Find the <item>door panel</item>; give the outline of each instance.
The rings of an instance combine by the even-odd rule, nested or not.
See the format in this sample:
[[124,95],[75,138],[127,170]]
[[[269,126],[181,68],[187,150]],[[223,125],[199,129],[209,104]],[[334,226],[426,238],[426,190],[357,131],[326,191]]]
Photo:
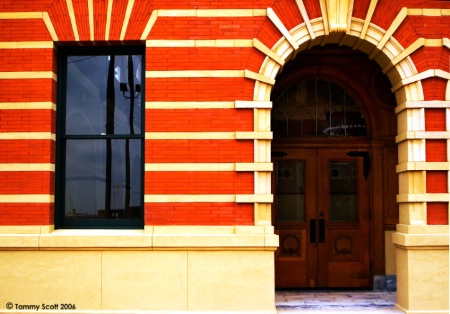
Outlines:
[[370,235],[369,184],[364,173],[362,158],[348,156],[346,150],[319,148],[321,149],[303,149],[288,151],[286,156],[275,160],[276,175],[274,182],[275,199],[274,206],[274,225],[280,237],[280,246],[276,255],[276,285],[280,288],[321,287],[369,287],[371,283],[371,275],[370,262],[371,258]]

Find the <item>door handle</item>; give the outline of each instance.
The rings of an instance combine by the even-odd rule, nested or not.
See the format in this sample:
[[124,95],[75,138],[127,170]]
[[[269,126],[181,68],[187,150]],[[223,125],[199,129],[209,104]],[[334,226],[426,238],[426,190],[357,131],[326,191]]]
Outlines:
[[316,219],[310,219],[310,243],[316,243]]
[[325,219],[319,219],[319,243],[325,243]]

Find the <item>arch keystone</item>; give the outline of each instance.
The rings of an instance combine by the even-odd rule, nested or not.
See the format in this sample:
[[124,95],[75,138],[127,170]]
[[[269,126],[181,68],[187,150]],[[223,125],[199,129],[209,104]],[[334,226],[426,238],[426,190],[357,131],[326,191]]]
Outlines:
[[347,28],[348,20],[348,12],[353,10],[353,1],[349,0],[326,0],[324,1],[320,1],[321,5],[325,5],[325,8],[322,8],[322,12],[326,13],[326,17],[328,22],[328,26],[329,32],[346,32]]

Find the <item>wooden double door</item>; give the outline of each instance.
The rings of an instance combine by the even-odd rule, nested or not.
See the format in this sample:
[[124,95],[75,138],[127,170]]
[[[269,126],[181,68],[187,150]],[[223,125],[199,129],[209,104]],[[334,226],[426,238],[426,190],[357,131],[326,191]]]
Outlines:
[[355,288],[370,287],[372,282],[371,257],[370,188],[369,178],[370,174],[370,157],[367,151],[355,149],[309,148],[305,149],[285,149],[281,152],[275,152],[273,159],[275,168],[273,179],[274,191],[273,222],[281,244],[275,253],[275,275],[277,288]]

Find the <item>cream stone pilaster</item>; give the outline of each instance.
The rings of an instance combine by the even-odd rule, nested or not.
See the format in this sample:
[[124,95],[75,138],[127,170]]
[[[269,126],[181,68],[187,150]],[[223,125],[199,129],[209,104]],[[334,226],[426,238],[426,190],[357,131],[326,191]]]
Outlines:
[[[271,171],[254,171],[254,183],[255,181],[254,193],[258,195],[271,195]],[[271,102],[270,107],[266,108],[262,107],[254,109],[254,132],[270,132],[270,114]],[[271,146],[271,140],[254,140],[254,164],[270,162]],[[254,221],[255,225],[271,225],[271,203],[255,203],[254,208]]]
[[[431,202],[449,202],[449,193],[439,193],[427,194],[426,185],[426,170],[448,170],[448,164],[444,162],[426,162],[426,140],[432,138],[449,138],[448,132],[425,132],[425,108],[448,108],[448,101],[423,101],[423,94],[418,87],[422,79],[435,76],[444,78],[448,75],[437,70],[429,70],[421,73],[411,74],[402,78],[393,88],[396,93],[398,104],[396,110],[398,121],[398,134],[396,138],[398,145],[398,164],[397,169],[399,180],[399,193],[397,197],[399,204],[399,224],[396,232],[391,236],[396,249],[397,287],[397,307],[406,313],[448,313],[449,303],[448,271],[449,267],[448,254],[448,226],[427,226],[427,204]],[[383,69],[389,73],[400,65],[399,60],[406,60],[407,56],[417,49],[422,46],[434,46],[442,44],[437,41],[419,40],[398,55]]]

